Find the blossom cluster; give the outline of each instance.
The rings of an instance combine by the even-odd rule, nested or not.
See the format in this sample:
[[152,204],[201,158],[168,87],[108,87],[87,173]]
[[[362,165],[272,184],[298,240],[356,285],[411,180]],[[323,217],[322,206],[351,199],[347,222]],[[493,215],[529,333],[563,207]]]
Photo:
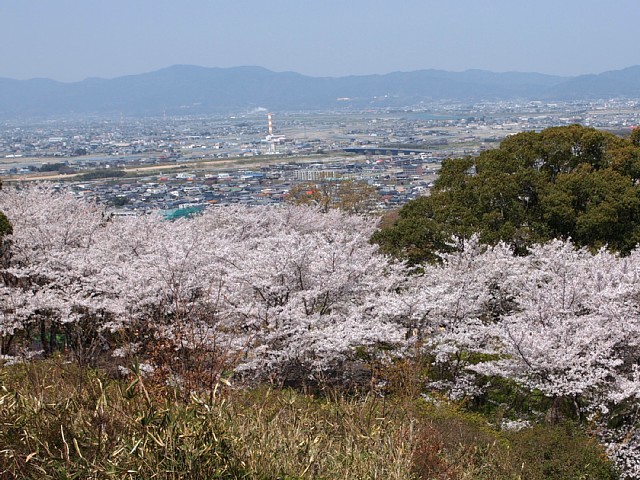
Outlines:
[[95,334],[104,338],[110,333],[146,330],[155,339],[163,338],[175,348],[191,349],[212,347],[236,354],[236,370],[264,373],[295,362],[310,371],[321,371],[346,359],[356,348],[398,343],[404,338],[400,324],[380,314],[380,307],[400,277],[400,269],[390,264],[368,241],[377,221],[334,211],[324,213],[308,207],[288,206],[277,208],[212,208],[196,218],[165,221],[160,214],[112,219],[99,208],[42,186],[17,191],[4,191],[0,200],[13,224],[10,265],[5,265],[0,293],[3,301],[0,335],[5,341],[37,324],[58,325],[61,330],[91,322]]
[[[112,219],[100,208],[43,186],[0,191],[0,204],[13,225],[13,234],[5,237],[9,253],[0,272],[0,356],[16,351],[15,338],[26,332],[40,332],[44,350],[57,332],[75,333],[75,343],[121,355],[144,352],[146,338],[167,349],[169,357],[180,350],[222,352],[233,360],[233,369],[241,375],[274,376],[295,364],[318,376],[365,352],[385,351],[407,356],[421,348],[444,374],[431,385],[446,389],[453,397],[481,395],[487,383],[497,376],[551,398],[573,401],[579,414],[600,426],[608,451],[630,478],[636,478],[640,461],[640,434],[636,428],[640,385],[640,249],[623,258],[606,250],[593,253],[560,240],[530,248],[528,256],[516,256],[506,245],[482,246],[475,238],[459,241],[460,251],[441,255],[442,262],[410,271],[382,254],[368,241],[377,226],[374,219],[299,206],[211,208],[195,218],[167,221],[156,215]],[[615,422],[616,432],[607,428]]]

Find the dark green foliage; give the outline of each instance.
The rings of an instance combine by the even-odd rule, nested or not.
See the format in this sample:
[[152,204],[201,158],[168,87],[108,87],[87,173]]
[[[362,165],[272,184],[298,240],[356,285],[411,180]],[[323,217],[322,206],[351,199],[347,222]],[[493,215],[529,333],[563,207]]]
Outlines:
[[584,479],[597,480],[614,480],[619,478],[613,465],[607,461],[602,448],[594,439],[587,436],[580,427],[569,423],[558,425],[536,425],[517,431],[497,431],[491,428],[482,416],[440,405],[441,406],[427,406],[423,414],[428,427],[424,429],[422,441],[418,443],[414,461],[415,471],[420,479],[447,479],[470,478],[477,480],[517,479],[538,480]]
[[[5,214],[1,211],[0,212],[0,240],[1,242],[3,236],[8,234],[12,234],[13,233],[13,229],[11,224]],[[0,178],[0,191],[2,188],[2,181]]]
[[109,178],[118,178],[126,176],[126,172],[124,170],[114,169],[97,169],[83,174],[78,178],[81,180],[89,180]]
[[637,146],[640,146],[640,128],[636,126],[632,131],[630,135],[630,139],[633,144]]
[[116,198],[115,196],[111,202],[113,206],[117,207],[121,207],[126,205],[130,203],[130,201],[128,197],[124,196],[117,196]]
[[8,219],[4,213],[0,211],[0,239],[5,235],[13,233],[13,229],[11,224]]
[[67,167],[67,163],[58,162],[60,163],[47,163],[40,166],[39,170],[42,172],[56,172]]
[[626,139],[595,129],[574,125],[569,127],[553,127],[540,132],[526,132],[506,138],[497,149],[484,152],[476,158],[447,159],[443,162],[440,175],[430,195],[410,202],[401,209],[396,223],[376,233],[372,240],[380,245],[383,251],[406,259],[412,264],[435,260],[435,252],[453,249],[450,239],[454,235],[464,240],[476,232],[482,242],[492,244],[503,241],[511,245],[518,254],[525,254],[528,246],[555,238],[570,238],[577,244],[594,250],[606,246],[612,250],[626,254],[640,242],[640,148],[636,136]]
[[523,472],[527,471],[526,479],[582,479],[613,480],[619,478],[613,466],[604,460],[602,448],[598,446],[596,441],[588,438],[577,428],[569,424],[554,426],[543,426],[539,425],[516,432],[508,432],[505,436],[509,441],[514,456],[523,462]]

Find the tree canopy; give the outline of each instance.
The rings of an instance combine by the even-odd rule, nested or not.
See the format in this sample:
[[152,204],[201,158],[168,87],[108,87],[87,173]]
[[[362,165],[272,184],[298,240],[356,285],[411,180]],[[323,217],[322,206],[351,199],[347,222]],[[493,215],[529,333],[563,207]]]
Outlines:
[[294,186],[288,191],[287,202],[297,205],[317,206],[325,212],[332,208],[336,208],[351,213],[360,214],[372,210],[375,204],[380,200],[375,188],[365,182],[348,179],[325,179],[318,181],[304,182]]
[[11,224],[4,213],[0,210],[0,240],[5,234],[9,234],[12,233],[12,228]]
[[634,130],[630,138],[622,138],[606,132],[578,125],[554,127],[539,132],[526,132],[507,137],[498,149],[486,151],[475,158],[468,157],[445,160],[430,196],[411,201],[402,208],[395,223],[376,232],[372,238],[386,252],[406,259],[413,264],[433,260],[437,251],[452,250],[451,239],[454,235],[462,242],[476,232],[483,243],[492,244],[504,241],[520,254],[526,253],[529,246],[556,238],[570,239],[577,245],[596,250],[605,246],[614,251],[626,254],[640,242],[640,141],[640,132]]
[[[6,234],[11,234],[12,232],[12,226],[5,214],[0,210],[0,241],[2,241],[3,236]],[[2,188],[2,181],[0,178],[0,191]]]

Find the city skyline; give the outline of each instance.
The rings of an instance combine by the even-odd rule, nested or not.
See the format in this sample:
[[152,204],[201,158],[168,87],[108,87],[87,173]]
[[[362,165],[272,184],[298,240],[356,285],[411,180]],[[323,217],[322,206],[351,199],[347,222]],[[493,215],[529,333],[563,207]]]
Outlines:
[[80,81],[88,77],[111,78],[148,72],[178,64],[225,68],[244,65],[261,66],[274,71],[292,71],[311,76],[348,76],[431,69],[457,71],[480,69],[498,72],[512,71],[531,72],[570,76],[620,69],[640,63],[640,54],[636,52],[634,33],[640,14],[637,3],[631,0],[620,0],[613,6],[596,0],[553,2],[545,0],[523,4],[501,0],[480,3],[467,0],[444,2],[408,0],[396,5],[388,0],[309,3],[281,0],[269,3],[252,0],[229,3],[189,0],[182,2],[139,0],[135,2],[120,0],[104,3],[61,0],[54,2],[23,1],[0,4],[0,16],[4,21],[0,54],[4,60],[0,68],[0,77],[23,79],[43,77],[65,82]]

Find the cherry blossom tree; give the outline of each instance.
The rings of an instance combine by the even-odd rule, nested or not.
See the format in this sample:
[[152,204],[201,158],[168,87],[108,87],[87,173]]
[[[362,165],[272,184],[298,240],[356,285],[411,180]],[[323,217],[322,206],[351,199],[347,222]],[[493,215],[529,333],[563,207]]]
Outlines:
[[545,396],[552,402],[558,399],[573,405],[576,416],[597,426],[612,458],[634,479],[640,471],[640,433],[637,428],[640,393],[640,250],[622,258],[603,249],[595,254],[574,248],[570,241],[556,241],[532,247],[528,256],[515,256],[506,245],[483,246],[473,237],[454,253],[440,254],[442,262],[410,271],[381,254],[369,240],[376,226],[375,219],[300,206],[211,208],[195,218],[166,221],[158,214],[112,219],[101,207],[78,200],[47,185],[0,191],[0,205],[13,226],[8,253],[0,271],[0,354],[5,355],[28,343],[35,335],[46,355],[57,349],[56,334],[64,334],[69,349],[79,358],[94,359],[101,355],[136,355],[172,380],[194,389],[197,383],[187,383],[190,375],[204,375],[213,384],[230,371],[243,378],[286,379],[294,372],[298,379],[336,378],[351,361],[385,351],[399,358],[419,351],[432,359],[432,372],[440,376],[427,387],[447,389],[451,397],[482,396],[487,383],[498,377]]
[[34,188],[18,190],[2,190],[0,198],[3,208],[14,226],[10,241],[9,264],[2,271],[4,295],[12,300],[4,303],[3,341],[7,343],[17,330],[35,330],[39,336],[42,347],[47,354],[54,347],[56,336],[65,326],[77,322],[82,315],[83,310],[90,306],[91,293],[85,290],[86,280],[90,273],[86,268],[92,261],[92,248],[96,232],[103,227],[104,215],[100,208],[75,199],[71,195],[56,195],[50,186],[40,185]]
[[[560,401],[573,405],[575,414],[597,421],[613,455],[628,472],[633,464],[637,472],[639,457],[630,454],[638,449],[638,433],[635,426],[638,419],[640,318],[638,314],[640,294],[640,259],[637,251],[623,258],[603,250],[593,255],[584,249],[578,250],[568,241],[554,241],[547,244],[533,247],[527,257],[516,257],[503,245],[484,247],[472,241],[459,253],[443,255],[443,265],[424,268],[424,274],[414,279],[412,311],[431,336],[427,346],[434,355],[434,366],[445,365],[447,376],[433,386],[447,387],[452,396],[482,394],[482,382],[499,377],[515,382],[527,390],[540,392],[553,401],[552,414]],[[608,423],[615,417],[623,426],[618,433],[609,429]]]
[[376,226],[375,220],[334,211],[323,213],[317,209],[292,206],[277,208],[215,208],[196,218],[169,222],[156,215],[120,219],[110,218],[100,209],[44,186],[19,191],[3,192],[3,203],[15,227],[10,268],[5,269],[4,296],[11,295],[13,307],[5,309],[5,332],[10,336],[18,328],[28,330],[38,326],[45,354],[54,349],[53,340],[59,331],[87,335],[101,338],[101,344],[108,343],[103,333],[126,336],[133,344],[151,341],[185,352],[210,348],[231,352],[239,360],[238,370],[261,374],[272,373],[287,365],[298,364],[308,373],[324,371],[353,355],[354,348],[398,343],[404,338],[403,327],[382,314],[383,298],[403,275],[367,241]]

